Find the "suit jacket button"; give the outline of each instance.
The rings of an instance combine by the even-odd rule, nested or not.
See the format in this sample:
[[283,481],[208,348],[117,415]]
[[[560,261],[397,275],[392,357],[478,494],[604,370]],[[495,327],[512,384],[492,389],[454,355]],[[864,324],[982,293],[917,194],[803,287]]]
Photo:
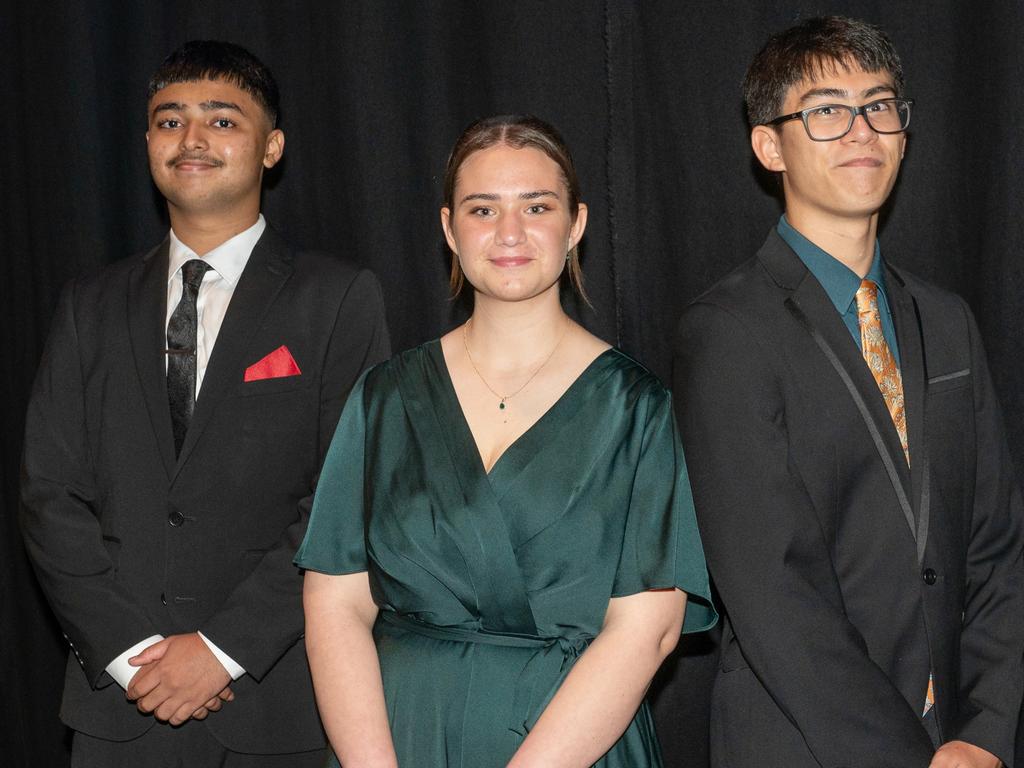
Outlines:
[[167,604],[165,593],[161,593],[160,596],[160,600],[162,604],[166,606]]
[[937,574],[935,570],[931,568],[926,568],[923,572],[923,579],[926,584],[930,586],[935,584],[937,580]]
[[168,516],[168,521],[171,526],[178,527],[184,523],[185,519],[184,515],[179,511],[175,510],[170,512]]

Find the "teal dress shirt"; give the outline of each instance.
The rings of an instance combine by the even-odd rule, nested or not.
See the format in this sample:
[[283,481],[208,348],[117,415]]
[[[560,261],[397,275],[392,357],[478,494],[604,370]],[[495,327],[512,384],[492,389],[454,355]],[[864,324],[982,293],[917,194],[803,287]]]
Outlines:
[[[813,243],[791,226],[783,213],[777,226],[777,232],[792,249],[822,286],[846,325],[858,346],[862,350],[856,299],[856,293],[861,283],[861,278],[838,260]],[[885,284],[884,265],[877,240],[871,267],[865,278],[878,285],[878,302],[883,334],[897,364],[900,365],[899,351]]]

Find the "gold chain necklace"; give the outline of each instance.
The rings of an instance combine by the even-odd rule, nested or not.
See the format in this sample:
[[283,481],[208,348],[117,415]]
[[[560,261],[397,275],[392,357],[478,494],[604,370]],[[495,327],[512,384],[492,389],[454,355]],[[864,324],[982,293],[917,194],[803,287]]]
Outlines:
[[503,395],[495,390],[487,381],[477,366],[468,345],[468,328],[472,318],[464,324],[462,337],[467,355],[472,367],[484,385],[499,401],[498,410],[505,410],[507,401],[524,390],[550,361],[559,347],[567,332],[570,321],[566,315],[566,323],[558,340],[548,355],[523,384],[513,392]]

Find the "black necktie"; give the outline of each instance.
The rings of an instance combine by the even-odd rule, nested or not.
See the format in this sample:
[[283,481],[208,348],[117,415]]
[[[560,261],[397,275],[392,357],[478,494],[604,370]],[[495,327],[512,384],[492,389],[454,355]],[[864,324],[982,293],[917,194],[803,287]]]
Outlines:
[[186,262],[181,268],[183,286],[181,298],[169,321],[167,329],[167,385],[176,456],[179,454],[194,410],[197,366],[197,295],[204,276],[210,265],[201,260],[193,259]]

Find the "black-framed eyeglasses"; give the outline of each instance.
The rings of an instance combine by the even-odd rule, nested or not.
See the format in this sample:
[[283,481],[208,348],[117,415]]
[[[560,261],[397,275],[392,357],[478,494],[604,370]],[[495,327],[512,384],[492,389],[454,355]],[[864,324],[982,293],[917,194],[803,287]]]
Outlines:
[[893,134],[905,131],[909,127],[913,99],[901,98],[884,98],[857,107],[843,104],[822,104],[789,114],[777,117],[766,124],[770,126],[776,126],[791,120],[800,119],[810,139],[816,141],[831,141],[840,139],[851,131],[856,115],[862,115],[872,129],[878,134]]

